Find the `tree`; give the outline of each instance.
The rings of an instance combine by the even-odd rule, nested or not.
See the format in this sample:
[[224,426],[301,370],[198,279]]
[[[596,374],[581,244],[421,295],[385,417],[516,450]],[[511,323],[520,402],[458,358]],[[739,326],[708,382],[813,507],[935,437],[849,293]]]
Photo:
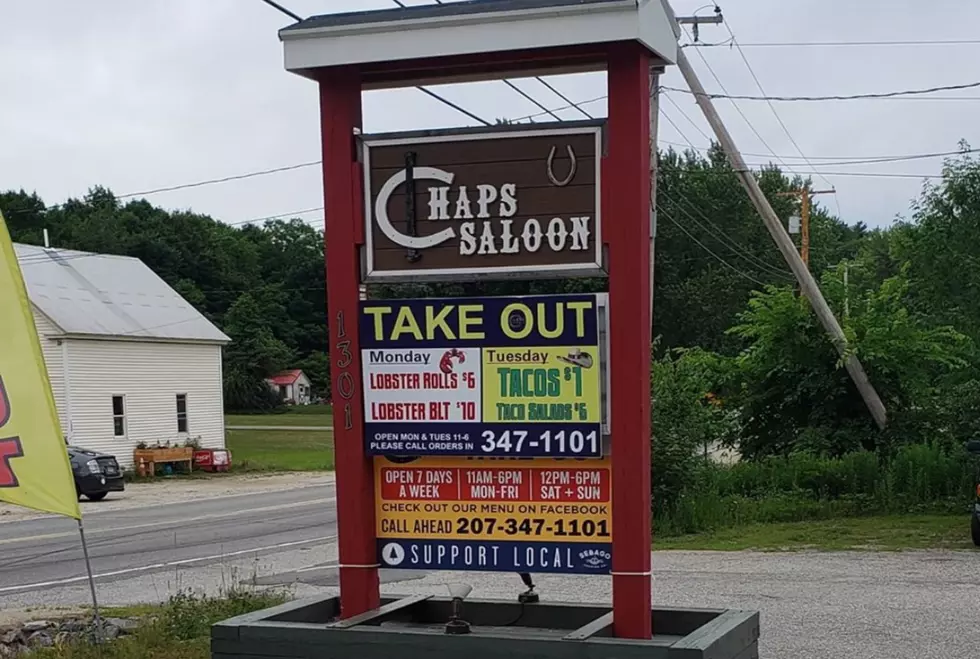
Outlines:
[[[950,381],[972,362],[972,341],[951,327],[934,327],[909,311],[905,304],[908,284],[905,274],[887,279],[878,287],[850,294],[851,315],[841,320],[852,347],[860,356],[889,413],[889,424],[884,432],[877,430],[832,344],[818,324],[807,300],[787,288],[769,287],[763,292],[754,292],[746,310],[739,314],[739,323],[728,331],[747,343],[744,351],[737,358],[738,375],[728,394],[741,411],[743,431],[738,444],[744,457],[755,458],[807,450],[835,456],[861,449],[890,453],[898,444],[928,441],[949,430],[952,418],[943,403],[940,383]],[[845,292],[840,272],[826,272],[820,284],[829,304],[840,309]]]
[[227,409],[242,410],[265,409],[273,406],[272,399],[278,401],[264,381],[269,376],[286,367],[293,358],[293,351],[285,344],[274,336],[266,320],[260,313],[260,307],[251,293],[241,295],[226,315],[224,329],[232,341],[224,350],[225,404]]

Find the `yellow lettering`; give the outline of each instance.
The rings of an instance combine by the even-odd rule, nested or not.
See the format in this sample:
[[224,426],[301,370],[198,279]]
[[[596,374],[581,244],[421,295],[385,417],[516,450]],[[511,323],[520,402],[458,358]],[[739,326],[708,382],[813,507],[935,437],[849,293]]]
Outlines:
[[[506,306],[503,310],[500,317],[500,326],[505,335],[513,339],[522,339],[528,336],[534,328],[533,316],[531,311],[524,303],[513,303]],[[525,319],[523,326],[520,330],[516,330],[511,327],[509,321],[509,317],[514,312],[518,312],[523,314]]]
[[585,332],[585,326],[584,311],[592,308],[592,301],[583,301],[579,302],[568,302],[568,308],[575,312],[575,317],[576,337],[583,337]]
[[459,305],[459,339],[481,339],[485,338],[485,333],[481,330],[483,305],[478,304],[474,305]]
[[364,313],[374,317],[373,318],[374,340],[380,341],[384,339],[383,319],[384,315],[391,313],[392,307],[372,306],[363,308]]
[[399,311],[391,335],[391,340],[397,340],[401,334],[408,333],[418,340],[422,341],[423,335],[411,311],[410,307],[404,305]]
[[546,326],[546,317],[547,307],[546,303],[538,303],[537,308],[538,325],[540,334],[545,338],[551,339],[556,338],[562,334],[564,323],[564,306],[561,302],[556,305],[556,328],[550,331]]
[[453,308],[453,305],[446,305],[436,314],[434,314],[435,309],[431,306],[426,306],[426,338],[430,340],[434,339],[435,331],[437,327],[441,330],[445,338],[451,340],[456,338],[452,330],[446,322],[446,318]]

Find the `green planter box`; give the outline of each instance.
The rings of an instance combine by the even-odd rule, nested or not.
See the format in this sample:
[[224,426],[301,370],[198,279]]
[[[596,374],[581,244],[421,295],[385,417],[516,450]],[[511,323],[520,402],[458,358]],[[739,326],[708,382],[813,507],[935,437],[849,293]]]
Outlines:
[[380,609],[346,620],[338,620],[339,600],[335,597],[302,600],[220,622],[212,627],[211,642],[212,659],[256,659],[277,657],[295,659],[390,659],[532,659],[758,659],[759,615],[756,611],[705,609],[655,608],[651,613],[655,635],[651,640],[622,640],[611,636],[612,614],[609,607],[564,603],[521,604],[506,601],[466,600],[461,616],[472,625],[470,635],[446,635],[443,628],[452,611],[449,597],[414,596],[401,598],[383,598]]

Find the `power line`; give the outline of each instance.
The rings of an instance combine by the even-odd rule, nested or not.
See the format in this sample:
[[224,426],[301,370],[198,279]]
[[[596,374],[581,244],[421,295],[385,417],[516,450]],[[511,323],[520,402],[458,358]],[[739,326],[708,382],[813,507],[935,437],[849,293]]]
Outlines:
[[744,272],[721,257],[701,242],[682,225],[673,218],[658,205],[657,210],[658,214],[664,217],[673,224],[705,251],[728,268],[746,279],[761,286],[765,287],[769,285]]
[[261,0],[268,5],[276,9],[282,13],[294,19],[295,21],[300,22],[303,20],[300,16],[289,10],[283,6],[272,0]]
[[[801,148],[776,110],[772,100],[766,100],[767,104],[770,110],[790,142],[803,159],[806,164],[829,186],[834,190],[834,198],[837,208],[838,218],[842,215],[840,207],[839,200],[834,184],[815,169],[810,161],[803,152]],[[729,34],[732,42],[735,46],[740,56],[761,94],[765,97],[766,93],[758,77],[744,52],[739,44],[729,23],[727,17],[724,22],[725,27]]]
[[[543,110],[545,114],[551,115],[558,121],[562,120],[554,111],[549,109],[517,87],[514,83],[507,79],[503,79],[503,82]],[[548,83],[540,76],[533,76],[539,82],[561,98],[567,103],[584,114],[590,119],[594,118],[588,113]],[[398,5],[403,8],[407,7],[399,0],[392,0]],[[435,0],[436,4],[440,5],[444,4],[443,0]]]
[[974,39],[963,39],[959,40],[912,40],[882,41],[826,41],[804,42],[760,42],[742,43],[742,47],[807,47],[870,46],[938,46],[961,45],[975,45],[980,44],[980,40]]
[[538,107],[558,121],[562,119],[553,111],[549,109],[537,100],[515,85],[512,81],[503,78],[502,82]]
[[[701,135],[711,143],[712,138],[707,135],[679,105],[670,95],[665,93],[660,96],[665,99],[673,105]],[[692,147],[696,148],[692,143]]]
[[[473,113],[452,102],[438,94],[422,86],[416,86],[417,89],[436,99],[450,107],[487,126],[491,126],[492,124]],[[288,16],[299,22],[305,19],[272,0],[261,0]],[[407,7],[399,0],[392,0],[402,9]]]
[[[811,156],[806,159],[813,161],[827,161],[813,163],[814,167],[838,165],[872,164],[898,162],[979,153],[980,149],[972,148],[962,150],[916,154],[887,155],[877,156]],[[743,155],[766,158],[771,157],[771,154],[743,153]],[[683,143],[661,140],[660,143],[678,146],[687,146]],[[699,151],[709,152],[710,147],[699,147],[689,143],[691,147]],[[788,159],[800,159],[800,156],[783,155],[779,158]]]
[[[968,89],[980,87],[980,81],[968,83],[922,88],[901,90],[888,92],[846,95],[806,96],[774,96],[736,95],[730,94],[724,89],[722,94],[710,93],[704,95],[715,100],[719,98],[732,100],[769,101],[791,102],[796,101],[834,101],[872,99],[881,99],[908,96],[919,96],[938,92]],[[694,94],[690,90],[665,86],[663,89],[685,93]],[[972,97],[966,97],[959,100],[979,100]],[[940,97],[930,100],[944,100]]]
[[743,258],[762,270],[765,274],[795,281],[791,273],[761,259],[752,254],[744,245],[740,243],[718,225],[707,217],[703,211],[687,197],[678,191],[673,191],[683,202],[685,206],[694,210],[704,220],[704,224],[682,206],[670,193],[662,190],[657,193],[662,194],[663,198],[669,202],[692,221],[710,234],[718,233],[730,242],[722,243],[734,254]]
[[536,77],[537,80],[551,91],[558,96],[570,106],[575,108],[589,119],[594,119],[593,115],[592,115],[581,107],[581,104],[577,104],[566,96],[553,86],[541,77]]
[[243,174],[211,179],[136,192],[116,195],[116,199],[123,199],[204,186],[213,184],[245,179],[320,165],[323,160],[317,160],[302,163],[269,169],[256,171]]
[[[749,120],[737,103],[731,102],[732,106],[759,140],[760,142],[783,166],[788,168],[788,164],[783,161],[775,152],[766,140]],[[726,88],[702,52],[696,51],[711,75],[722,90],[727,94]],[[660,89],[673,89],[663,85]],[[684,28],[685,34],[688,34],[686,28]]]

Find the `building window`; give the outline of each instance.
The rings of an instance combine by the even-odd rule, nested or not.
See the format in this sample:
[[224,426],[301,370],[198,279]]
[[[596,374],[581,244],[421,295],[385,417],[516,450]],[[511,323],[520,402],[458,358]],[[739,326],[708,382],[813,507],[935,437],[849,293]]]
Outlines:
[[188,433],[187,394],[176,394],[176,401],[177,423],[177,429],[178,433]]
[[124,396],[120,395],[112,396],[113,425],[114,429],[114,436],[118,437],[122,437],[126,435],[125,413],[125,407]]

